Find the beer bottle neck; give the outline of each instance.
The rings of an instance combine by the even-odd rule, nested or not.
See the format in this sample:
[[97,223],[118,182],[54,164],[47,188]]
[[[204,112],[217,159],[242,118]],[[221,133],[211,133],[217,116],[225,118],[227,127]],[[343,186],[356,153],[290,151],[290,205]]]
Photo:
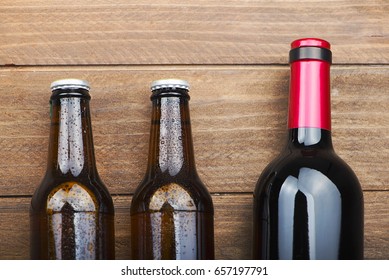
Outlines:
[[88,91],[82,89],[72,90],[71,89],[66,92],[56,92],[54,91],[50,101],[51,105],[51,124],[48,163],[47,173],[55,176],[78,177],[83,175],[89,177],[98,176],[95,161],[92,131],[91,124],[89,104],[90,97]]
[[160,174],[173,177],[183,173],[188,174],[196,174],[191,130],[188,101],[189,96],[186,90],[175,89],[175,92],[155,91],[151,97],[152,103],[152,118],[150,138],[149,156],[148,165],[148,174],[152,176]]

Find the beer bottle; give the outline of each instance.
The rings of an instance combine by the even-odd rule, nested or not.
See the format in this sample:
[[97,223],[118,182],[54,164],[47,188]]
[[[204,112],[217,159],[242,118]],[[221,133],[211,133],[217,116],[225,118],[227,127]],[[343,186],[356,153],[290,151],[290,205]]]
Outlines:
[[114,208],[112,199],[106,187],[100,178],[96,169],[89,104],[90,99],[89,84],[85,81],[75,79],[57,80],[51,84],[52,93],[50,101],[51,109],[51,123],[48,162],[46,173],[43,180],[32,197],[30,213],[31,223],[31,259],[66,259],[70,260],[87,259],[114,259]]
[[151,86],[152,115],[150,139],[148,165],[145,177],[138,187],[132,200],[131,209],[131,240],[132,258],[137,259],[214,259],[213,207],[212,198],[196,172],[189,113],[189,84],[183,80],[169,79],[154,81]]

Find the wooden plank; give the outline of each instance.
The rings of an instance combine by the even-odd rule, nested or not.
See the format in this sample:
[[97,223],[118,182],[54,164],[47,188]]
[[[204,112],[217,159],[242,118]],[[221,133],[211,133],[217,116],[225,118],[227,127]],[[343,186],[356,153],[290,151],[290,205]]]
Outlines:
[[[212,193],[241,192],[252,192],[259,175],[272,158],[276,156],[285,142],[288,90],[288,67],[267,67],[255,66],[245,67],[98,67],[8,68],[0,70],[0,159],[0,196],[11,195],[31,195],[41,180],[46,168],[49,127],[49,85],[51,81],[63,77],[76,77],[88,79],[92,86],[92,119],[97,163],[100,174],[112,194],[132,194],[145,172],[148,150],[151,105],[148,86],[152,80],[165,77],[179,77],[189,80],[192,85],[190,106],[197,168],[202,179]],[[389,118],[389,67],[337,67],[332,70],[332,109],[334,146],[339,155],[354,169],[360,180],[364,190],[389,190],[389,149],[389,133],[387,122]]]
[[[214,195],[213,199],[215,207],[215,254],[217,259],[251,259],[252,229],[252,196],[247,194],[237,194],[235,195]],[[28,213],[30,198],[0,198],[0,218],[2,227],[0,231],[0,259],[29,259],[29,217]],[[389,259],[389,203],[389,192],[365,192],[365,259]],[[130,259],[130,216],[129,212],[131,200],[131,196],[115,196],[114,201],[116,209],[116,249],[117,259]]]
[[255,0],[243,1],[193,0],[184,2],[176,0],[140,0],[135,4],[125,0],[110,2],[102,0],[54,0],[50,1],[42,0],[31,1],[25,0],[3,0],[0,9],[0,65],[96,65],[119,64],[124,65],[159,64],[286,64],[290,42],[298,38],[316,36],[329,40],[333,45],[334,63],[389,64],[389,3],[384,0],[373,1],[353,0],[325,1],[321,0],[305,1],[277,1]]

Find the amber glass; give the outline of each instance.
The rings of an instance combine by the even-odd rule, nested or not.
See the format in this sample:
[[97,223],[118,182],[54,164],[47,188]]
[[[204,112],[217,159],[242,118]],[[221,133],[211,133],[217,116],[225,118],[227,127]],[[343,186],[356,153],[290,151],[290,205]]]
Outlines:
[[73,87],[71,88],[53,90],[50,101],[51,109],[51,123],[47,171],[42,182],[35,192],[32,198],[30,213],[31,224],[31,259],[66,259],[70,260],[85,259],[114,259],[115,255],[114,246],[114,209],[111,197],[106,187],[100,178],[96,169],[89,106],[90,96],[87,89]]
[[133,198],[131,208],[131,240],[132,258],[137,259],[214,259],[213,206],[211,196],[197,174],[195,166],[188,103],[189,97],[187,89],[171,88],[162,88],[152,92],[152,115],[148,165],[145,177],[138,187]]

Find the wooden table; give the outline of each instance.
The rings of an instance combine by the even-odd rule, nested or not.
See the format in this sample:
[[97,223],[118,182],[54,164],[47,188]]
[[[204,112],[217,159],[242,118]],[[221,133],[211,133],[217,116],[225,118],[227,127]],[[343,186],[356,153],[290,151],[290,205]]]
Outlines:
[[130,250],[130,223],[129,211],[132,195],[146,169],[151,111],[149,85],[154,79],[175,77],[189,80],[192,87],[190,106],[197,168],[202,179],[212,194],[215,206],[215,238],[217,259],[251,259],[252,193],[257,179],[264,167],[278,152],[285,140],[289,81],[288,51],[292,40],[304,37],[320,37],[331,42],[333,51],[332,82],[331,86],[333,138],[335,150],[355,171],[363,186],[365,201],[365,258],[389,260],[389,1],[292,1],[278,2],[266,1],[198,0],[194,1],[162,0],[117,1],[87,0],[2,0],[0,9],[0,259],[29,259],[29,205],[31,196],[45,173],[48,146],[50,82],[57,79],[71,77],[89,80],[92,87],[92,118],[97,166],[114,199],[116,210],[116,250],[118,259],[128,259]]

